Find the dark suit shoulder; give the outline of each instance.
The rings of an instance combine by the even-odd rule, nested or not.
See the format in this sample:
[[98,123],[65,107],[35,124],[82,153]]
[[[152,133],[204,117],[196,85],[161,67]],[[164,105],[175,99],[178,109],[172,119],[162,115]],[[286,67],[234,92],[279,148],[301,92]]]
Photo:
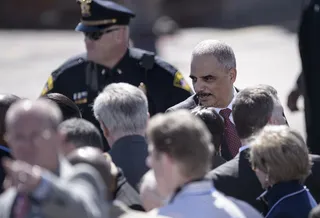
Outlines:
[[189,97],[185,100],[169,108],[168,108],[166,112],[175,111],[181,109],[185,109],[190,110],[194,109],[197,105],[196,95],[195,94]]
[[239,159],[237,155],[236,157],[227,162],[212,170],[208,173],[206,177],[211,179],[215,180],[222,177],[236,177],[239,171]]

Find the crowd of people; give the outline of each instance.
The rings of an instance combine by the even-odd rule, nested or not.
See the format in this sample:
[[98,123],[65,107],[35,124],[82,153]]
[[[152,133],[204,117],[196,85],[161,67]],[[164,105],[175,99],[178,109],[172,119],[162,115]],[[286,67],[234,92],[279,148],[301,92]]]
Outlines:
[[275,88],[267,84],[258,84],[247,87],[234,87],[238,75],[236,57],[231,46],[219,40],[208,39],[197,44],[192,53],[190,68],[191,88],[177,69],[151,53],[133,48],[129,43],[128,24],[134,13],[117,3],[101,0],[79,0],[82,16],[76,29],[84,33],[87,53],[69,60],[51,74],[39,98],[32,100],[10,94],[0,94],[0,133],[1,175],[0,218],[54,217],[61,218],[169,217],[176,218],[212,217],[223,218],[320,218],[320,163],[320,156],[311,154],[301,134],[290,127]]

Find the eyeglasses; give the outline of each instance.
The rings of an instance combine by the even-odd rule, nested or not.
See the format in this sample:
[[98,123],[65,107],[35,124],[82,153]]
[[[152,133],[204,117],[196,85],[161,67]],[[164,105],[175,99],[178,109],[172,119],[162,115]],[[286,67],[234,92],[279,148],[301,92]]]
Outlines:
[[89,32],[84,32],[85,37],[86,37],[90,40],[94,41],[99,40],[102,36],[102,35],[115,31],[120,29],[121,28],[116,28],[114,29],[108,29],[103,31]]

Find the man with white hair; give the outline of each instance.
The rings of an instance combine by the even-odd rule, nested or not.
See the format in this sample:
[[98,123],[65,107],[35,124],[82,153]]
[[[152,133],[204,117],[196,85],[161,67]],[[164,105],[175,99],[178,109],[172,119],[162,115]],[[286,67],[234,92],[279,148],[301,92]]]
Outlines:
[[130,185],[136,189],[139,182],[142,177],[148,170],[145,160],[148,155],[147,144],[144,136],[147,123],[149,117],[148,110],[148,102],[145,94],[138,88],[132,85],[125,83],[113,83],[104,89],[95,100],[93,106],[94,114],[99,123],[105,137],[111,147],[110,154],[115,164],[122,169]]
[[0,198],[0,217],[57,217],[61,218],[66,217],[100,218],[104,217],[106,207],[105,187],[99,174],[92,167],[83,164],[73,167],[60,155],[58,151],[60,146],[63,142],[63,136],[58,130],[58,126],[62,119],[62,115],[58,107],[53,103],[46,100],[38,100],[34,101],[26,100],[22,100],[12,105],[6,115],[6,138],[15,161],[5,161],[4,164],[11,187],[6,190]]
[[190,110],[199,105],[207,107],[213,107],[220,115],[224,120],[225,125],[224,140],[221,147],[222,156],[227,160],[229,160],[237,154],[241,144],[240,140],[236,132],[232,115],[232,105],[238,90],[233,86],[237,76],[236,61],[235,55],[232,48],[225,43],[217,40],[205,40],[196,45],[192,53],[191,68],[190,78],[192,79],[193,87],[196,93],[196,94],[184,101],[168,109],[167,111],[171,111],[184,108]]

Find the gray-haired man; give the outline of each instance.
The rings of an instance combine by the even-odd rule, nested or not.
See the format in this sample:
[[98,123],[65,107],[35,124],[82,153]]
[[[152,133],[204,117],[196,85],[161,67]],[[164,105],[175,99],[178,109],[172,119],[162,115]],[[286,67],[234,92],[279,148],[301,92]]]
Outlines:
[[148,110],[148,104],[146,96],[139,88],[126,83],[114,83],[107,86],[99,96],[95,99],[93,108],[95,117],[99,121],[105,137],[111,147],[110,154],[115,164],[122,169],[129,183],[136,189],[139,182],[142,177],[148,170],[145,160],[148,155],[147,143],[144,136],[147,123],[149,117]]

